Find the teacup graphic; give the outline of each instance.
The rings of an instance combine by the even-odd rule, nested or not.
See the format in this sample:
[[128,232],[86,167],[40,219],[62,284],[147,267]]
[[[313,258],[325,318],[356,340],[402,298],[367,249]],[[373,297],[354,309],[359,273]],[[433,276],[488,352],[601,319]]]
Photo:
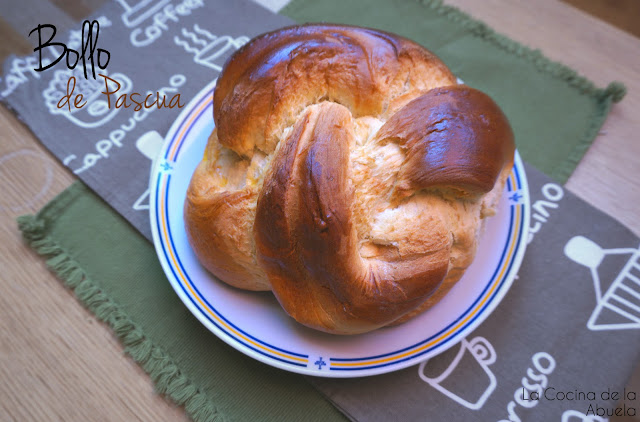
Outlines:
[[[477,410],[481,408],[495,389],[497,385],[497,379],[488,366],[496,362],[496,354],[494,349],[487,339],[478,336],[469,341],[463,339],[455,356],[444,371],[439,375],[431,377],[426,369],[429,362],[435,359],[442,359],[448,352],[421,363],[418,371],[421,379],[443,394],[460,404],[472,410]],[[474,391],[462,391],[467,389],[461,386],[475,386]]]
[[[45,104],[51,114],[56,115],[62,115],[79,127],[88,128],[93,128],[101,126],[113,118],[120,109],[115,107],[116,96],[130,92],[134,83],[125,75],[118,72],[107,76],[117,82],[121,85],[116,94],[111,97],[111,108],[104,93],[107,83],[109,92],[114,92],[117,87],[115,83],[102,77],[95,79],[91,77],[85,79],[83,71],[79,66],[72,70],[56,70],[48,87],[43,93]],[[79,93],[83,96],[81,104],[86,101],[85,105],[80,108],[74,107],[74,100]],[[73,89],[73,93],[69,99],[70,107],[64,103],[60,106],[61,99]],[[75,86],[69,80],[71,76],[75,76]],[[107,75],[106,69],[102,74]]]
[[243,36],[236,38],[227,35],[223,36],[217,36],[212,34],[208,31],[199,27],[199,25],[195,24],[192,31],[182,28],[183,39],[177,36],[174,37],[174,42],[183,48],[188,52],[194,54],[194,62],[220,72],[228,53],[237,50],[249,41],[249,37]]
[[123,14],[121,16],[122,21],[126,26],[130,28],[134,27],[151,17],[166,5],[171,0],[116,0],[124,10]]

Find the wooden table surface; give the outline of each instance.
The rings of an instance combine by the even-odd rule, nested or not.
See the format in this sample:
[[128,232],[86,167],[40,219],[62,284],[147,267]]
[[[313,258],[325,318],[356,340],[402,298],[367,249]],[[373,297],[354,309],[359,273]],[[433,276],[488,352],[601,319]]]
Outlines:
[[[155,393],[150,379],[123,351],[122,347],[108,328],[95,320],[46,268],[44,262],[22,243],[15,221],[15,216],[35,212],[73,182],[74,178],[4,106],[0,107],[0,269],[0,421],[48,420],[80,421],[93,420],[127,421],[131,420],[178,421],[188,419],[183,411]],[[498,31],[522,43],[541,50],[549,57],[567,64],[604,88],[612,80],[622,81],[628,88],[628,94],[622,102],[614,106],[598,137],[566,185],[568,189],[591,204],[615,217],[640,235],[640,135],[640,39],[557,0],[483,0],[447,0],[452,4],[484,21]],[[30,47],[24,36],[15,30],[0,11],[0,59],[11,53],[26,53]],[[51,0],[51,5],[62,13],[77,19],[98,7],[102,0]],[[633,383],[635,390],[640,392],[637,370]],[[18,3],[0,0],[0,10],[4,10],[3,1],[15,8]],[[36,0],[23,0],[19,4],[27,8]],[[265,0],[275,7],[285,0]]]

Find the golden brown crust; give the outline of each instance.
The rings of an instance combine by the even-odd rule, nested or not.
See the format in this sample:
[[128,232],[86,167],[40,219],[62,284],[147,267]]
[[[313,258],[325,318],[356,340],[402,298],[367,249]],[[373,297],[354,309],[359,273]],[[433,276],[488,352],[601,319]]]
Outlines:
[[309,25],[286,28],[262,35],[243,47],[231,57],[218,81],[214,96],[214,116],[220,142],[240,155],[251,156],[255,147],[266,153],[272,153],[284,128],[293,124],[295,117],[307,106],[326,99],[347,106],[354,117],[382,114],[396,95],[405,90],[407,84],[411,84],[413,90],[425,89],[429,83],[446,85],[455,83],[455,78],[436,56],[409,40],[380,31],[339,25]]
[[445,275],[448,267],[450,240],[445,227],[433,225],[431,238],[432,248],[411,259],[367,259],[360,256],[358,249],[358,240],[351,213],[354,193],[349,186],[349,146],[354,143],[351,113],[344,107],[333,103],[325,102],[310,108],[279,151],[273,163],[274,172],[267,176],[258,203],[254,229],[259,260],[269,275],[274,293],[286,311],[301,323],[322,330],[339,333],[368,331],[387,324],[412,309],[434,291]]
[[376,136],[379,143],[391,141],[398,143],[408,156],[397,178],[402,182],[395,186],[396,195],[405,196],[417,190],[441,187],[454,189],[462,196],[476,196],[488,193],[494,186],[498,176],[504,165],[514,154],[513,134],[506,118],[500,109],[486,94],[464,85],[435,88],[410,102],[391,117],[381,128]]
[[491,214],[513,162],[514,145],[510,125],[496,104],[487,95],[466,86],[455,86],[455,78],[436,56],[409,40],[379,31],[338,25],[309,25],[287,28],[258,37],[236,53],[225,66],[214,95],[214,114],[216,125],[203,160],[193,176],[185,204],[185,222],[190,243],[203,265],[224,282],[244,289],[272,291],[286,312],[298,321],[315,329],[341,334],[360,333],[405,320],[433,305],[457,282],[474,257],[483,217]]
[[[245,186],[239,189],[226,189],[230,182],[212,168],[219,157],[214,154],[201,162],[195,171],[188,189],[184,207],[184,218],[187,237],[196,255],[203,266],[220,279],[236,287],[249,290],[270,290],[270,285],[264,272],[256,261],[251,233],[258,191],[255,187]],[[212,155],[210,146],[216,146],[215,131],[210,140],[207,153]]]

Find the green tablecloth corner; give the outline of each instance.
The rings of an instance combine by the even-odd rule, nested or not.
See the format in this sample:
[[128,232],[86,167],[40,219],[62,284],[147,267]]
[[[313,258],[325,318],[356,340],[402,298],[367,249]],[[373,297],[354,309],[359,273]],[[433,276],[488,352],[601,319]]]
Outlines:
[[195,421],[216,421],[225,419],[216,407],[200,389],[186,377],[172,359],[162,348],[154,345],[141,328],[129,317],[125,311],[102,290],[99,284],[90,277],[81,266],[49,233],[50,228],[48,225],[59,211],[68,206],[78,195],[89,192],[81,182],[76,182],[52,201],[36,215],[25,215],[18,218],[18,225],[23,237],[32,249],[45,259],[49,269],[72,290],[80,301],[101,321],[107,324],[117,336],[125,347],[125,351],[149,374],[155,385],[156,391],[169,397],[178,405],[182,405]]
[[[152,246],[139,233],[81,182],[76,182],[56,197],[36,215],[25,215],[17,219],[19,228],[27,244],[45,259],[49,268],[97,318],[109,326],[125,347],[125,351],[150,375],[157,391],[183,407],[194,421],[250,420],[297,421],[341,421],[345,418],[300,375],[291,374],[265,365],[245,356],[223,343],[190,315],[170,286],[163,273]],[[164,297],[163,303],[147,306],[143,312],[151,314],[145,318],[135,315],[138,301],[146,299],[139,293],[155,289]],[[182,333],[169,331],[162,333],[147,332],[152,321],[162,321],[167,313]],[[138,298],[122,304],[129,292]],[[179,341],[166,341],[164,337],[173,334]],[[126,289],[132,283],[138,283],[137,289]],[[221,386],[233,384],[226,392]],[[107,274],[107,267],[112,267],[112,274]]]
[[[437,54],[465,83],[488,92],[504,110],[514,129],[518,149],[523,159],[558,181],[565,183],[597,135],[613,103],[621,101],[627,90],[621,82],[611,82],[604,90],[565,65],[548,59],[538,50],[531,49],[499,33],[455,7],[446,5],[441,0],[371,0],[364,8],[359,0],[293,0],[279,12],[298,22],[331,22],[367,26],[400,34],[418,42]],[[523,73],[531,83],[523,87]],[[534,125],[545,120],[549,123],[544,125]],[[535,112],[539,117],[530,119]]]

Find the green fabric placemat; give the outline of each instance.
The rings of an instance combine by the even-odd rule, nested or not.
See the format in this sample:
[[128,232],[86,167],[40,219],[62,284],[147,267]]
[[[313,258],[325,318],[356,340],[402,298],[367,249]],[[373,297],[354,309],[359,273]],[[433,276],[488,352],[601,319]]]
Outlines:
[[50,268],[99,319],[107,323],[124,344],[126,351],[148,372],[155,383],[157,391],[170,397],[179,405],[184,405],[190,416],[197,421],[231,420],[248,421],[327,421],[344,420],[343,415],[327,401],[301,376],[267,366],[233,349],[208,331],[186,308],[172,289],[164,274],[151,244],[110,207],[79,181],[46,205],[36,216],[20,216],[18,223],[25,239],[36,252],[45,257]]
[[443,5],[441,1],[427,0],[376,0],[364,2],[360,0],[293,0],[280,12],[298,22],[317,22],[322,21],[360,25],[397,33],[418,42],[438,55],[454,73],[466,83],[487,93],[501,106],[513,126],[518,149],[523,159],[559,182],[566,182],[595,137],[608,113],[612,102],[620,101],[626,92],[622,84],[614,82],[605,89],[599,89],[592,83],[567,67],[549,60],[538,51],[534,51],[498,34],[484,24],[471,18],[454,7]]
[[[109,324],[125,346],[127,351],[152,377],[158,390],[186,408],[189,415],[196,421],[223,420],[335,420],[345,418],[300,376],[269,367],[237,352],[210,333],[193,317],[171,288],[162,271],[152,245],[106,204],[78,182],[51,202],[36,216],[20,217],[19,224],[26,240],[38,253],[46,257],[50,267],[97,317]],[[566,180],[601,126],[612,102],[622,98],[625,88],[614,83],[605,90],[598,89],[566,67],[551,63],[540,55],[496,34],[485,26],[437,2],[419,3],[415,0],[375,1],[334,0],[322,1],[299,0],[291,3],[283,12],[297,21],[334,21],[381,28],[413,38],[434,51],[466,82],[489,93],[504,108],[514,127],[519,150],[525,159],[558,180]]]

